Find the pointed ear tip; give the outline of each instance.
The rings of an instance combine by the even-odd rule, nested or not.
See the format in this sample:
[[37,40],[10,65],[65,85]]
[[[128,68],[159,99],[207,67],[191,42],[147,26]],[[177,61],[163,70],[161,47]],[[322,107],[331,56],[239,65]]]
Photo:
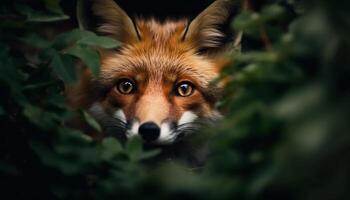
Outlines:
[[[133,30],[136,28],[133,21],[123,8],[119,6],[117,2],[113,0],[80,0],[78,1],[90,2],[89,5],[90,13],[87,14],[92,15],[92,27],[89,27],[94,31],[103,34],[111,36],[120,41],[133,40],[133,38],[137,38],[138,34],[137,30]],[[79,21],[82,22],[85,20],[83,16],[79,16]]]
[[237,33],[234,38],[233,45],[234,47],[238,47],[241,43],[243,36],[243,31],[241,31]]
[[222,3],[226,5],[229,4],[231,4],[235,1],[233,0],[214,0],[213,4],[214,3]]

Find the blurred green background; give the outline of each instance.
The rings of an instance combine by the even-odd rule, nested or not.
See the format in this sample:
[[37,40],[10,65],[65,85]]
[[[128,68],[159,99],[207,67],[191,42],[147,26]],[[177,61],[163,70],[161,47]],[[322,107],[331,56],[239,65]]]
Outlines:
[[[99,57],[94,47],[115,48],[120,44],[109,38],[98,36],[91,32],[79,30],[75,15],[76,1],[62,0],[1,0],[0,7],[0,167],[1,199],[228,199],[300,199],[341,200],[350,198],[350,100],[350,2],[319,0],[269,0],[236,2],[238,7],[248,2],[247,9],[240,9],[230,24],[231,31],[244,31],[241,52],[234,56],[235,62],[223,73],[223,77],[233,77],[225,91],[219,107],[225,115],[224,120],[211,129],[200,131],[201,140],[210,141],[210,152],[206,165],[199,168],[192,168],[183,163],[175,161],[159,163],[155,166],[147,164],[160,150],[144,150],[140,141],[136,138],[123,145],[113,138],[108,138],[100,142],[92,140],[77,130],[73,130],[65,126],[65,121],[75,115],[80,115],[94,127],[99,128],[89,116],[83,113],[74,113],[65,107],[63,94],[64,82],[76,82],[74,65],[79,59],[98,75]],[[212,1],[184,1],[119,1],[129,13],[160,16],[173,15],[195,15]]]

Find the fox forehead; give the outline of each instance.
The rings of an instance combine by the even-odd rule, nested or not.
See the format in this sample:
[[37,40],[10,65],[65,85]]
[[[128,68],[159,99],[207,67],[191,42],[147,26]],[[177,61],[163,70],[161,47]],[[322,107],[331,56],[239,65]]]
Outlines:
[[184,22],[166,22],[162,25],[154,20],[146,21],[141,20],[138,25],[142,40],[124,45],[118,52],[105,50],[100,50],[101,58],[101,78],[105,81],[112,81],[121,76],[129,74],[134,75],[145,73],[148,79],[155,79],[166,78],[174,81],[177,79],[186,77],[194,80],[203,87],[207,86],[209,82],[215,78],[218,73],[215,62],[207,57],[197,53],[196,49],[192,48],[190,44],[181,40],[181,34],[186,27]]
[[199,84],[206,87],[210,81],[217,75],[212,63],[193,55],[188,56],[184,55],[178,57],[161,52],[158,53],[150,49],[147,53],[141,55],[127,54],[117,54],[108,56],[102,58],[101,75],[101,79],[105,81],[112,81],[122,76],[135,76],[141,74],[145,75],[149,79],[154,80],[164,78],[174,81],[181,78],[185,78],[194,79]]

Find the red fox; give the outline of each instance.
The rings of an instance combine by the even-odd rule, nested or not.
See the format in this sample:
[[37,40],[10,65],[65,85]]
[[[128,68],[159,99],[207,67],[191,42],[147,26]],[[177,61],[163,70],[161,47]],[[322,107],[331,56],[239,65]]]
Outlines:
[[133,20],[112,0],[94,0],[91,11],[104,22],[97,27],[98,34],[106,35],[116,39],[122,43],[122,47],[116,50],[99,49],[101,60],[100,75],[98,79],[94,78],[88,70],[83,70],[78,84],[66,87],[67,102],[74,108],[80,108],[87,109],[90,113],[101,125],[106,133],[125,136],[127,138],[137,135],[141,136],[145,143],[154,144],[172,144],[191,133],[203,125],[214,122],[221,117],[215,106],[219,99],[221,87],[210,83],[218,77],[221,70],[227,62],[225,54],[230,48],[215,53],[203,51],[203,49],[210,49],[214,50],[220,46],[223,35],[218,29],[218,25],[223,24],[230,14],[231,0],[216,0],[193,20],[180,20],[160,22],[154,19],[137,19]]

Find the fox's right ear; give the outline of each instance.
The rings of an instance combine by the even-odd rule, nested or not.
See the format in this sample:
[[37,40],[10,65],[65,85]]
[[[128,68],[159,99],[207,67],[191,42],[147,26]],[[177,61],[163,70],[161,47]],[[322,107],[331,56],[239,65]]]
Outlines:
[[[101,34],[110,36],[123,43],[132,43],[140,40],[140,36],[136,26],[133,21],[121,7],[116,3],[112,0],[92,0],[86,1],[82,0],[78,0],[78,7],[77,12],[80,28],[92,29],[97,32]],[[91,25],[92,24],[88,22],[93,20],[95,24]],[[96,18],[96,20],[88,19],[89,18]]]
[[198,16],[188,23],[187,27],[184,31],[182,36],[182,40],[190,43],[198,49],[221,49],[219,48],[225,46],[232,48],[236,48],[240,43],[242,33],[235,33],[231,41],[229,41],[229,45],[225,44],[225,40],[222,39],[225,38],[224,34],[220,31],[220,27],[226,23],[231,16],[236,0],[214,0],[212,4],[199,14]]

